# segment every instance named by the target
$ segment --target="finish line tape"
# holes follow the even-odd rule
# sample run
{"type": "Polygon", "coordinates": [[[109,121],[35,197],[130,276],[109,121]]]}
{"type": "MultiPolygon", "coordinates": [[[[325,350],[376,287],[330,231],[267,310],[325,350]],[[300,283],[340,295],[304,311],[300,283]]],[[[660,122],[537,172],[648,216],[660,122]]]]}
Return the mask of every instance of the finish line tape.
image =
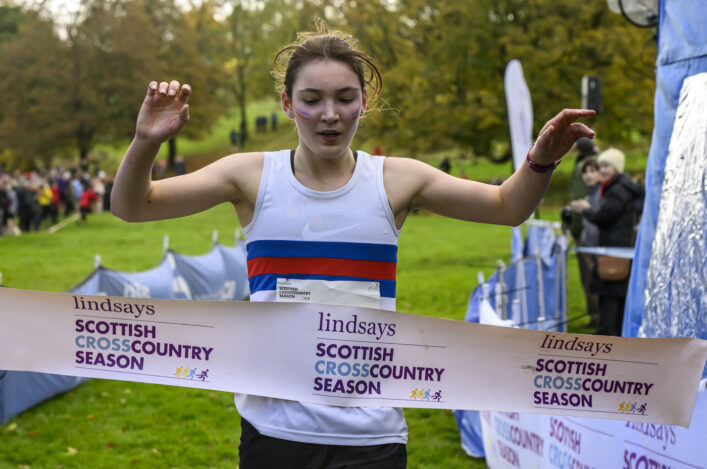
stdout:
{"type": "Polygon", "coordinates": [[[243,393],[338,406],[383,406],[452,409],[472,409],[564,415],[688,426],[707,354],[707,341],[699,339],[637,339],[548,332],[488,326],[373,309],[303,303],[224,302],[142,299],[52,293],[0,288],[0,369],[29,371],[180,386],[243,393]]]}

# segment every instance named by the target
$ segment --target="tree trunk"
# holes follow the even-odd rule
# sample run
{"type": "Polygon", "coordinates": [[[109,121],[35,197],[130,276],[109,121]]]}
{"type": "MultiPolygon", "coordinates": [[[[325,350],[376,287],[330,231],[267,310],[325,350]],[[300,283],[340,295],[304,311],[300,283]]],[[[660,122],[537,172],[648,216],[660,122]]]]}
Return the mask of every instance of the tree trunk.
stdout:
{"type": "Polygon", "coordinates": [[[240,96],[239,103],[241,114],[241,133],[240,142],[242,147],[248,137],[247,126],[246,100],[244,92],[240,96]]]}
{"type": "Polygon", "coordinates": [[[93,145],[93,138],[95,134],[95,130],[87,127],[84,123],[80,123],[74,134],[79,152],[79,164],[87,159],[89,152],[93,145]]]}
{"type": "Polygon", "coordinates": [[[170,139],[169,138],[168,145],[169,150],[168,155],[168,168],[169,170],[173,170],[177,152],[176,137],[174,137],[170,139]]]}
{"type": "Polygon", "coordinates": [[[241,117],[240,140],[241,149],[248,138],[247,125],[246,93],[246,87],[245,83],[244,70],[245,66],[239,66],[237,73],[238,77],[236,95],[237,95],[239,104],[241,117]]]}

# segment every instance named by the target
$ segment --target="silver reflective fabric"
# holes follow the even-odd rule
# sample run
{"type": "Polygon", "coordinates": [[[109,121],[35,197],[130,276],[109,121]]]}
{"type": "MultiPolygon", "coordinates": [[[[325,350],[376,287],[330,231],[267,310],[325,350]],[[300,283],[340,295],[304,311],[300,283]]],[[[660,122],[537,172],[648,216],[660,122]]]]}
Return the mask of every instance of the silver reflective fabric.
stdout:
{"type": "Polygon", "coordinates": [[[665,177],[660,202],[658,218],[647,277],[644,308],[641,325],[638,333],[638,337],[696,337],[707,338],[707,248],[706,243],[707,221],[707,72],[686,78],[681,91],[665,168],[665,177]]]}

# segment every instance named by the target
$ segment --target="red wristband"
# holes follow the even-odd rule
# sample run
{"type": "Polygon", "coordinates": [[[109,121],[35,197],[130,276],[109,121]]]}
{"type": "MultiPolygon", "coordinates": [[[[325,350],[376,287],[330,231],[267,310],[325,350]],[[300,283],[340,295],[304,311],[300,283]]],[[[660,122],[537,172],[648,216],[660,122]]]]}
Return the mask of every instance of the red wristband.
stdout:
{"type": "MultiPolygon", "coordinates": [[[[530,169],[534,171],[540,173],[551,172],[561,163],[561,159],[549,165],[540,165],[533,161],[530,157],[530,149],[527,155],[526,160],[530,169]]],[[[532,145],[531,148],[532,150],[532,145]]]]}

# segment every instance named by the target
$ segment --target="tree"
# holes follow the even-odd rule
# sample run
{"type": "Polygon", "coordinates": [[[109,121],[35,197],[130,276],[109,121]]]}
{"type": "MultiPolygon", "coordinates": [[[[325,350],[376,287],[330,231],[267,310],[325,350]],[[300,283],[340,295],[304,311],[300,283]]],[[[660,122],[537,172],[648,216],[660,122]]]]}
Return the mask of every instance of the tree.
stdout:
{"type": "Polygon", "coordinates": [[[247,122],[247,100],[269,97],[279,98],[271,72],[275,55],[280,48],[296,40],[298,32],[314,30],[316,17],[325,17],[331,3],[327,0],[273,0],[257,3],[240,0],[231,0],[228,4],[233,8],[225,23],[227,30],[225,55],[222,67],[226,84],[233,94],[243,122],[247,122]]]}
{"type": "Polygon", "coordinates": [[[21,7],[6,5],[0,5],[0,43],[4,42],[18,33],[19,25],[29,16],[21,7]]]}
{"type": "Polygon", "coordinates": [[[24,12],[20,15],[15,9],[15,18],[23,18],[14,24],[7,21],[11,16],[3,17],[3,30],[13,32],[4,35],[4,40],[0,46],[0,89],[5,90],[0,95],[0,141],[3,147],[11,150],[14,156],[13,166],[20,168],[22,160],[36,157],[48,162],[55,151],[66,148],[70,143],[67,137],[66,101],[62,85],[67,83],[69,76],[66,58],[66,46],[54,32],[54,25],[49,21],[41,19],[35,12],[24,12]]]}
{"type": "MultiPolygon", "coordinates": [[[[13,91],[0,94],[0,139],[18,155],[48,157],[72,143],[84,158],[97,142],[116,142],[132,137],[140,100],[149,81],[174,79],[192,84],[191,121],[182,134],[195,139],[209,129],[228,104],[235,101],[245,124],[247,101],[275,95],[270,73],[275,52],[283,45],[296,40],[296,32],[313,30],[315,15],[326,19],[331,27],[350,32],[381,65],[384,80],[383,113],[370,113],[363,121],[360,138],[384,138],[386,146],[421,152],[451,147],[485,156],[507,150],[509,137],[503,81],[505,66],[513,58],[521,59],[533,100],[536,130],[561,108],[580,106],[580,79],[585,74],[599,75],[603,80],[604,112],[593,122],[599,137],[616,143],[629,142],[636,134],[648,136],[652,127],[654,42],[649,31],[634,28],[600,2],[558,2],[554,0],[450,0],[443,2],[374,0],[363,2],[356,0],[205,0],[183,13],[172,0],[87,0],[62,41],[49,20],[42,20],[37,13],[0,6],[0,89],[13,91]],[[226,6],[229,14],[221,20],[217,14],[226,6]]],[[[174,140],[171,156],[177,154],[174,140]]]]}
{"type": "MultiPolygon", "coordinates": [[[[151,78],[160,81],[169,81],[175,79],[181,83],[189,83],[193,91],[190,100],[190,122],[179,135],[194,139],[198,138],[208,131],[223,113],[225,108],[217,92],[223,78],[213,57],[218,55],[219,44],[213,38],[214,31],[217,35],[222,32],[213,18],[213,3],[205,2],[197,9],[182,12],[173,0],[144,0],[141,7],[156,27],[160,43],[154,52],[157,60],[162,66],[158,73],[151,78]]],[[[169,141],[168,161],[171,169],[177,154],[177,142],[176,137],[169,141]]]]}
{"type": "Polygon", "coordinates": [[[222,65],[222,69],[225,76],[225,82],[233,94],[240,112],[242,127],[242,131],[246,129],[246,135],[240,135],[243,142],[247,136],[247,99],[267,95],[272,95],[272,81],[269,76],[271,57],[272,40],[268,40],[268,31],[271,27],[273,18],[271,14],[273,10],[262,5],[252,5],[240,0],[233,0],[228,4],[232,9],[225,22],[227,43],[225,60],[222,65]]]}
{"type": "Polygon", "coordinates": [[[156,28],[142,8],[135,2],[120,0],[92,0],[85,4],[84,16],[69,27],[67,40],[70,77],[63,85],[68,102],[67,123],[81,159],[86,158],[89,152],[97,142],[112,142],[124,140],[134,135],[135,121],[140,103],[140,97],[144,95],[149,77],[157,75],[163,66],[154,55],[160,44],[156,28]]]}
{"type": "Polygon", "coordinates": [[[436,3],[417,0],[395,3],[380,0],[362,3],[351,0],[343,3],[345,22],[362,40],[364,48],[374,54],[384,66],[385,100],[396,112],[394,118],[378,116],[364,130],[366,135],[384,135],[389,145],[419,151],[453,147],[483,155],[493,152],[494,146],[507,147],[509,138],[503,82],[504,67],[513,58],[521,59],[533,100],[536,130],[562,107],[578,107],[580,103],[580,80],[584,74],[598,74],[604,82],[604,114],[597,117],[595,123],[599,136],[614,141],[627,141],[635,131],[648,136],[652,125],[653,66],[641,57],[643,44],[649,57],[654,51],[650,32],[634,28],[617,16],[611,14],[605,4],[598,2],[571,3],[552,0],[474,0],[452,0],[436,3]]]}
{"type": "MultiPolygon", "coordinates": [[[[223,110],[214,92],[219,83],[215,69],[200,51],[197,32],[171,0],[88,0],[68,27],[63,42],[54,32],[54,25],[33,12],[26,13],[31,21],[1,46],[3,66],[0,70],[0,82],[14,93],[0,96],[6,118],[0,120],[0,135],[7,146],[23,157],[41,156],[47,159],[72,144],[78,151],[79,158],[85,158],[96,143],[123,141],[133,136],[137,114],[149,81],[175,79],[192,84],[197,91],[191,99],[195,109],[191,114],[192,122],[184,134],[194,138],[209,128],[223,110]]],[[[4,18],[0,23],[0,38],[10,27],[4,18]]]]}

